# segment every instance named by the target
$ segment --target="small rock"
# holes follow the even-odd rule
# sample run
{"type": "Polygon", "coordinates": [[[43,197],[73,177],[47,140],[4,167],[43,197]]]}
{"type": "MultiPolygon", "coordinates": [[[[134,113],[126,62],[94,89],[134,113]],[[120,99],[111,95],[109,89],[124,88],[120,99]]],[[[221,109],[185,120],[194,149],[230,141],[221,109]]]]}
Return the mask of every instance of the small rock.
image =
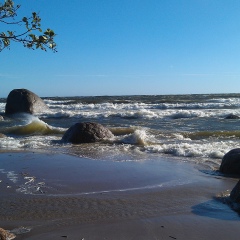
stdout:
{"type": "Polygon", "coordinates": [[[228,114],[230,115],[227,115],[225,119],[239,119],[240,117],[236,115],[232,114],[228,114]]]}
{"type": "Polygon", "coordinates": [[[2,229],[4,228],[0,228],[0,240],[10,240],[16,238],[16,235],[12,233],[11,233],[7,230],[2,229]]]}
{"type": "Polygon", "coordinates": [[[1,133],[0,134],[0,138],[4,138],[7,137],[7,136],[1,133]]]}

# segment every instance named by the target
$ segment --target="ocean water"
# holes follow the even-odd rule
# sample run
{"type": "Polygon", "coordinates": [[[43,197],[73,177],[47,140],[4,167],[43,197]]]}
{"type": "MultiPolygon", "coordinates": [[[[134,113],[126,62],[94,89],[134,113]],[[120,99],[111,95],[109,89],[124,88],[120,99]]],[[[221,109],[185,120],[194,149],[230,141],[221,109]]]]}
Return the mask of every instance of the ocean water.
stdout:
{"type": "Polygon", "coordinates": [[[17,114],[10,118],[4,115],[6,99],[0,99],[0,113],[5,119],[0,122],[0,132],[5,134],[8,138],[0,138],[0,149],[5,150],[45,150],[51,152],[57,152],[95,159],[118,161],[137,161],[153,159],[170,158],[177,161],[188,161],[214,169],[218,168],[225,153],[234,148],[240,147],[240,119],[225,119],[230,113],[240,117],[240,94],[211,94],[207,95],[165,95],[143,96],[107,96],[85,97],[56,97],[42,98],[49,107],[49,111],[34,116],[27,114],[17,114]],[[109,128],[115,136],[111,139],[105,142],[86,144],[77,144],[63,143],[61,139],[64,133],[69,127],[78,122],[87,122],[85,121],[97,122],[109,128]]]}

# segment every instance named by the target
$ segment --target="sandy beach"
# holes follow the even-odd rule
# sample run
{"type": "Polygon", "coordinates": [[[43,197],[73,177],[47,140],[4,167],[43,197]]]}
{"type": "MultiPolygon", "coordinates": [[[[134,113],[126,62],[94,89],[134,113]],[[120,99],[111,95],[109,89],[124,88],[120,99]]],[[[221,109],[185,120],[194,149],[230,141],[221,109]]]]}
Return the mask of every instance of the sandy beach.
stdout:
{"type": "Polygon", "coordinates": [[[240,1],[198,0],[181,1],[177,0],[87,0],[65,1],[28,1],[0,0],[0,48],[1,60],[0,77],[1,81],[0,102],[0,240],[216,240],[240,240],[240,134],[240,46],[239,41],[240,1]]]}
{"type": "Polygon", "coordinates": [[[29,239],[33,240],[44,239],[160,239],[239,239],[239,215],[217,197],[223,195],[234,187],[238,179],[234,179],[212,174],[206,174],[199,166],[179,161],[168,159],[133,161],[121,161],[117,162],[87,159],[66,155],[41,152],[1,152],[0,157],[0,194],[1,198],[0,205],[0,227],[11,230],[17,234],[17,239],[29,239]]]}

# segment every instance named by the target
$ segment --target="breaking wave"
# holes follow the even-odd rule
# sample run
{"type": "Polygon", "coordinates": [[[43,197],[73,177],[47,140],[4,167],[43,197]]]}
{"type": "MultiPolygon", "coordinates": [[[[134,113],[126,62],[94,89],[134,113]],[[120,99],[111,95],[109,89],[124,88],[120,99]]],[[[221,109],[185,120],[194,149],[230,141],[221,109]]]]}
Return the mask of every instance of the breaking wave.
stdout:
{"type": "Polygon", "coordinates": [[[227,152],[232,149],[236,147],[235,143],[233,142],[230,144],[226,142],[225,142],[218,143],[220,142],[205,143],[201,142],[197,143],[177,142],[175,143],[171,143],[159,145],[145,146],[145,151],[149,152],[150,153],[160,153],[169,154],[174,156],[191,158],[198,157],[202,157],[208,159],[221,159],[224,155],[227,152]]]}
{"type": "MultiPolygon", "coordinates": [[[[113,97],[109,96],[95,97],[68,97],[45,98],[44,100],[51,110],[35,116],[28,114],[18,114],[10,118],[4,116],[4,120],[0,121],[0,133],[4,133],[8,137],[0,138],[0,148],[5,149],[49,149],[88,157],[108,159],[108,156],[113,156],[112,159],[118,159],[119,156],[133,155],[136,159],[146,156],[146,160],[154,156],[174,156],[195,161],[213,161],[217,164],[224,154],[233,148],[240,147],[239,139],[240,135],[239,123],[240,119],[225,119],[228,115],[232,114],[240,117],[240,94],[230,94],[228,95],[207,95],[145,96],[125,96],[113,97]],[[103,143],[75,145],[69,144],[64,144],[60,141],[65,131],[75,123],[85,121],[98,122],[109,128],[114,135],[112,139],[103,143]]],[[[4,110],[6,101],[3,98],[0,102],[0,114],[4,115],[4,110]]]]}
{"type": "Polygon", "coordinates": [[[3,130],[3,133],[7,134],[20,135],[31,135],[38,134],[42,135],[61,134],[65,132],[65,130],[64,129],[52,127],[38,118],[34,116],[26,114],[19,114],[14,117],[16,118],[20,118],[21,120],[23,125],[12,126],[7,128],[3,130]]]}

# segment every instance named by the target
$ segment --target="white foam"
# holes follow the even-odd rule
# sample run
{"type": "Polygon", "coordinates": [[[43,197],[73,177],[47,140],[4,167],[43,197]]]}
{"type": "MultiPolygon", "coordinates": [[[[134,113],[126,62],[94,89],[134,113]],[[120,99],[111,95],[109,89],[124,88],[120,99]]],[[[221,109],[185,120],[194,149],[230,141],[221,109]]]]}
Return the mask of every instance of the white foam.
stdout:
{"type": "Polygon", "coordinates": [[[0,169],[0,173],[5,174],[8,180],[9,179],[11,182],[16,183],[17,183],[18,179],[18,174],[17,174],[13,171],[7,171],[3,169],[0,169]]]}
{"type": "Polygon", "coordinates": [[[23,136],[20,138],[19,139],[10,137],[0,138],[0,148],[5,149],[11,150],[22,149],[39,149],[43,148],[44,149],[49,147],[52,148],[59,146],[59,143],[57,143],[61,140],[61,136],[45,136],[39,135],[33,136],[35,135],[31,136],[23,136]]]}
{"type": "Polygon", "coordinates": [[[236,142],[235,141],[219,142],[207,142],[201,141],[193,143],[193,141],[189,142],[190,143],[186,142],[177,141],[174,143],[167,143],[159,145],[155,145],[145,146],[145,150],[149,152],[169,154],[180,157],[194,157],[215,158],[220,159],[230,150],[234,148],[240,147],[240,144],[236,144],[236,142]]]}
{"type": "Polygon", "coordinates": [[[237,106],[235,107],[240,107],[240,98],[214,98],[209,100],[206,102],[211,103],[220,104],[224,103],[228,105],[237,106]]]}
{"type": "Polygon", "coordinates": [[[11,230],[10,232],[18,235],[20,234],[24,234],[30,232],[31,230],[32,229],[28,227],[24,227],[20,226],[22,227],[16,228],[11,230]]]}
{"type": "Polygon", "coordinates": [[[174,113],[169,115],[169,117],[176,119],[181,118],[188,118],[203,117],[204,115],[205,114],[201,111],[182,110],[178,110],[178,111],[174,113]]]}
{"type": "MultiPolygon", "coordinates": [[[[118,133],[116,137],[108,142],[113,144],[93,145],[96,151],[112,154],[122,154],[119,145],[123,146],[121,149],[124,153],[131,155],[131,154],[146,153],[168,154],[179,157],[196,158],[220,159],[227,151],[239,146],[239,142],[236,125],[237,121],[227,121],[223,120],[227,115],[232,114],[240,116],[240,98],[216,98],[210,99],[196,98],[195,102],[189,98],[189,102],[174,102],[178,100],[171,97],[172,102],[159,103],[151,100],[147,102],[140,102],[142,98],[131,98],[134,100],[123,101],[116,103],[117,101],[98,103],[90,103],[82,102],[78,99],[63,99],[55,100],[50,99],[44,100],[50,108],[50,111],[35,116],[28,114],[18,115],[19,119],[16,122],[11,119],[3,121],[1,131],[7,135],[15,133],[6,131],[15,124],[19,127],[25,126],[36,121],[51,130],[44,132],[34,131],[27,134],[20,134],[15,139],[9,137],[0,139],[0,147],[6,149],[22,149],[26,148],[31,149],[59,149],[59,151],[67,151],[71,153],[71,144],[59,147],[61,138],[66,129],[52,127],[38,118],[70,118],[69,123],[80,121],[95,121],[100,120],[108,125],[112,128],[116,127],[130,129],[132,130],[118,133]],[[204,134],[206,130],[210,134],[204,134]],[[223,130],[223,135],[219,134],[223,130]],[[229,136],[232,131],[233,135],[229,136]]],[[[49,120],[57,125],[64,124],[65,127],[68,123],[68,119],[58,120],[49,120]]],[[[0,111],[4,109],[6,103],[0,103],[0,111]]],[[[86,149],[85,153],[91,155],[86,149]]]]}
{"type": "Polygon", "coordinates": [[[105,194],[117,192],[128,192],[145,190],[158,189],[165,189],[167,188],[180,186],[189,184],[195,181],[191,180],[187,180],[185,179],[183,180],[179,179],[177,180],[173,180],[166,182],[150,185],[141,186],[139,187],[133,187],[117,189],[112,189],[99,191],[83,192],[79,193],[61,194],[48,194],[48,196],[73,196],[71,195],[78,196],[90,195],[101,194],[105,194]]]}
{"type": "Polygon", "coordinates": [[[0,113],[5,113],[5,103],[0,103],[0,113]]]}
{"type": "Polygon", "coordinates": [[[45,186],[45,182],[38,182],[35,177],[24,177],[24,178],[26,182],[18,187],[18,189],[16,189],[17,192],[25,194],[40,194],[44,193],[46,188],[45,186]]]}
{"type": "Polygon", "coordinates": [[[0,148],[7,149],[15,149],[22,148],[24,145],[20,140],[12,138],[13,137],[7,137],[3,138],[0,138],[0,148]]]}
{"type": "Polygon", "coordinates": [[[50,105],[59,104],[70,103],[75,101],[73,100],[58,100],[44,99],[44,101],[45,103],[50,105]]]}
{"type": "MultiPolygon", "coordinates": [[[[217,103],[201,103],[163,104],[128,103],[115,104],[117,103],[85,104],[82,103],[72,104],[71,103],[66,105],[60,104],[50,105],[50,112],[40,115],[46,117],[54,117],[58,118],[63,117],[86,118],[108,118],[109,116],[113,117],[132,118],[154,119],[169,118],[194,118],[198,117],[205,118],[212,117],[216,118],[219,117],[223,117],[227,114],[234,113],[232,114],[240,115],[240,109],[231,109],[229,104],[217,103]],[[224,106],[228,109],[223,108],[224,106]]],[[[236,105],[236,102],[233,103],[236,105]]]]}
{"type": "Polygon", "coordinates": [[[121,142],[129,144],[133,144],[144,145],[146,141],[147,137],[146,131],[144,130],[142,130],[138,129],[133,132],[135,133],[129,134],[127,135],[122,137],[121,142]]]}

